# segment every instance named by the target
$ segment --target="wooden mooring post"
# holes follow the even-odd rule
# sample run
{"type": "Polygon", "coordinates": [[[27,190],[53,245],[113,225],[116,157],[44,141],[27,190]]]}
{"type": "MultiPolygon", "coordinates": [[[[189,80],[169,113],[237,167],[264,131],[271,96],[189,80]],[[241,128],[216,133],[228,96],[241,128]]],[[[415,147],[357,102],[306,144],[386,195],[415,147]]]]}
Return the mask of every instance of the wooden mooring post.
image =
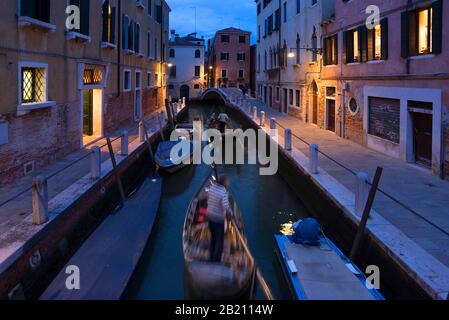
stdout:
{"type": "Polygon", "coordinates": [[[361,242],[363,238],[366,227],[375,197],[381,176],[383,171],[383,167],[378,167],[375,174],[368,197],[358,229],[351,251],[350,255],[350,259],[353,261],[356,257],[358,253],[361,242]]]}
{"type": "Polygon", "coordinates": [[[115,157],[114,152],[111,141],[109,137],[107,137],[107,143],[110,156],[113,167],[113,170],[118,186],[122,202],[122,203],[126,200],[126,196],[124,190],[119,172],[118,171],[115,157]]]}

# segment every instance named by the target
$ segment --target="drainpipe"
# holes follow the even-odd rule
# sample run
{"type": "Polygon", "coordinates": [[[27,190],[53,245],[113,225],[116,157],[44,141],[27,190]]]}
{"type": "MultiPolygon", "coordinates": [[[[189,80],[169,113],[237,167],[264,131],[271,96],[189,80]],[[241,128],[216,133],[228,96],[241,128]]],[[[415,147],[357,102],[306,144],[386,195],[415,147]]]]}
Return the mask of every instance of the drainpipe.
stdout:
{"type": "Polygon", "coordinates": [[[117,88],[117,97],[121,96],[120,95],[121,89],[121,37],[121,33],[122,35],[121,28],[122,30],[121,23],[122,20],[121,15],[121,0],[118,0],[118,15],[117,20],[118,24],[117,41],[117,88]]]}
{"type": "MultiPolygon", "coordinates": [[[[406,73],[409,74],[410,74],[411,63],[409,55],[410,54],[409,49],[409,43],[406,48],[407,56],[406,69],[406,73]]],[[[407,16],[408,18],[409,13],[409,9],[412,4],[412,0],[408,0],[406,10],[407,16]]],[[[408,27],[409,29],[409,26],[408,27]]]]}
{"type": "MultiPolygon", "coordinates": [[[[283,19],[282,20],[282,15],[285,14],[282,10],[282,0],[279,0],[279,10],[280,14],[279,21],[279,28],[278,45],[279,51],[278,49],[278,54],[280,54],[282,37],[281,35],[283,19]]],[[[283,90],[281,90],[281,69],[279,69],[278,80],[278,86],[280,91],[280,95],[281,97],[281,92],[283,92],[283,90]]],[[[279,111],[282,112],[282,107],[285,100],[283,96],[280,102],[280,104],[279,111]]],[[[285,57],[284,52],[282,52],[284,64],[285,66],[287,63],[286,59],[284,62],[285,57]]],[[[277,59],[279,63],[279,55],[277,59]]],[[[276,94],[276,92],[273,93],[276,94]]],[[[288,109],[287,112],[288,114],[288,109]]]]}

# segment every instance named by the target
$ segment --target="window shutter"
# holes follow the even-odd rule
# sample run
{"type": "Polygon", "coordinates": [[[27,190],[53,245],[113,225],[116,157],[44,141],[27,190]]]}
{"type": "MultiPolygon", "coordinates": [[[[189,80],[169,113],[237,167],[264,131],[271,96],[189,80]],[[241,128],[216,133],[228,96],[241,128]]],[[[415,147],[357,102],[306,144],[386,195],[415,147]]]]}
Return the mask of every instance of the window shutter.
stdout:
{"type": "MultiPolygon", "coordinates": [[[[328,42],[329,44],[328,38],[323,38],[323,42],[322,46],[323,50],[323,58],[324,65],[329,65],[328,56],[328,42]]],[[[299,54],[299,52],[295,53],[298,54],[299,54]]]]}
{"type": "Polygon", "coordinates": [[[383,60],[387,60],[388,58],[389,45],[388,47],[389,40],[389,37],[388,18],[383,18],[385,19],[381,20],[381,59],[383,60]]]}
{"type": "Polygon", "coordinates": [[[102,41],[104,42],[108,42],[109,38],[109,31],[108,27],[109,27],[108,21],[109,1],[105,1],[103,4],[102,9],[102,41]]]}
{"type": "Polygon", "coordinates": [[[80,7],[81,15],[81,28],[80,33],[84,34],[85,35],[89,35],[89,25],[90,9],[90,5],[89,0],[81,0],[80,4],[81,8],[80,7]]]}
{"type": "Polygon", "coordinates": [[[128,30],[127,19],[125,14],[123,14],[122,19],[122,47],[124,50],[128,49],[128,30]]]}
{"type": "Polygon", "coordinates": [[[409,13],[407,12],[402,12],[401,17],[401,56],[404,58],[408,58],[409,54],[410,35],[409,34],[409,13]]]}
{"type": "Polygon", "coordinates": [[[343,48],[342,52],[343,56],[342,56],[344,65],[345,64],[348,63],[348,55],[347,57],[348,49],[348,31],[344,31],[346,32],[343,32],[343,48]]]}
{"type": "Polygon", "coordinates": [[[413,56],[417,54],[418,44],[417,39],[418,41],[418,36],[417,32],[418,28],[418,24],[417,26],[418,20],[417,13],[415,12],[410,12],[409,15],[409,30],[409,56],[413,56]]]}
{"type": "Polygon", "coordinates": [[[358,28],[359,47],[360,53],[360,62],[366,62],[367,60],[367,34],[368,28],[367,30],[366,26],[362,26],[358,28]]]}
{"type": "Polygon", "coordinates": [[[432,41],[433,45],[432,52],[434,54],[440,54],[442,51],[442,39],[443,5],[443,0],[439,0],[432,3],[432,7],[433,15],[432,19],[433,23],[432,28],[433,28],[432,41]]]}
{"type": "Polygon", "coordinates": [[[340,63],[338,61],[339,54],[338,49],[339,51],[338,39],[339,41],[338,36],[338,35],[337,33],[334,37],[334,53],[333,51],[334,57],[334,64],[338,65],[336,64],[340,63]]]}
{"type": "Polygon", "coordinates": [[[374,49],[375,43],[375,29],[367,29],[367,57],[368,61],[371,61],[375,59],[375,47],[374,49]]]}
{"type": "Polygon", "coordinates": [[[112,7],[111,10],[111,16],[110,29],[111,27],[110,34],[110,39],[111,43],[115,43],[115,31],[116,11],[116,7],[112,7]]]}

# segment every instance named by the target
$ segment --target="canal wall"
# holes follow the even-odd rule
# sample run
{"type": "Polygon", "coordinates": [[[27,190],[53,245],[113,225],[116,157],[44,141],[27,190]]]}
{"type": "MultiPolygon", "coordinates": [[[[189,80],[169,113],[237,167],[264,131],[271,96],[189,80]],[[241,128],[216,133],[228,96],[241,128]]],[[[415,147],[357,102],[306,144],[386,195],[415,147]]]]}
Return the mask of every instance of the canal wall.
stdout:
{"type": "MultiPolygon", "coordinates": [[[[0,265],[0,299],[37,299],[69,259],[95,229],[99,226],[106,216],[115,210],[120,203],[120,194],[111,161],[108,160],[102,163],[101,179],[93,182],[89,174],[83,177],[59,194],[49,202],[49,221],[25,243],[18,248],[11,256],[0,265]]],[[[116,155],[117,169],[122,181],[126,194],[130,194],[148,175],[152,168],[151,159],[147,143],[137,139],[129,144],[129,156],[116,155]]],[[[149,132],[149,140],[153,150],[160,140],[160,134],[158,130],[149,132]]],[[[184,108],[180,113],[184,112],[184,108]]]]}
{"type": "MultiPolygon", "coordinates": [[[[370,265],[378,266],[380,270],[381,290],[386,298],[403,299],[446,299],[448,286],[448,271],[446,267],[402,233],[373,210],[355,263],[363,270],[370,265]]],[[[348,190],[323,170],[319,168],[319,174],[312,174],[309,170],[309,159],[295,148],[291,151],[286,151],[281,143],[279,146],[279,172],[284,179],[291,187],[314,217],[320,221],[328,237],[338,245],[345,254],[349,255],[357,230],[360,219],[355,213],[354,194],[348,190]]],[[[244,111],[227,100],[225,104],[230,110],[247,128],[260,129],[258,119],[254,120],[244,111]]],[[[271,139],[267,132],[269,128],[265,128],[267,142],[271,139]]]]}

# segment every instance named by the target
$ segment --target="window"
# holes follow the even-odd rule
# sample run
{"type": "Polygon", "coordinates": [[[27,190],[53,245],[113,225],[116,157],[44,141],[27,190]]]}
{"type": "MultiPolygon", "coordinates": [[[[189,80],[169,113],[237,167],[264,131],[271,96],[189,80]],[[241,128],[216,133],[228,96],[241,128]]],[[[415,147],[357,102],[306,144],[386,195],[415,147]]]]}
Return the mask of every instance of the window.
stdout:
{"type": "Polygon", "coordinates": [[[149,72],[147,72],[147,80],[146,78],[147,84],[147,88],[150,88],[151,86],[151,73],[149,72]]]}
{"type": "Polygon", "coordinates": [[[284,15],[284,23],[288,22],[287,21],[287,2],[284,2],[283,5],[283,9],[284,13],[283,17],[284,15]]]}
{"type": "Polygon", "coordinates": [[[257,70],[258,74],[260,72],[260,68],[261,60],[260,53],[258,53],[257,60],[257,70]]]}
{"type": "Polygon", "coordinates": [[[148,4],[147,9],[148,11],[147,12],[150,17],[152,14],[152,0],[148,0],[148,4]]]}
{"type": "Polygon", "coordinates": [[[386,18],[382,20],[381,19],[381,23],[376,25],[373,29],[367,29],[367,52],[368,56],[367,59],[368,61],[377,60],[386,60],[388,57],[388,19],[386,18]]]}
{"type": "Polygon", "coordinates": [[[222,61],[225,60],[229,60],[229,53],[225,52],[221,52],[220,57],[220,58],[222,61]]]}
{"type": "Polygon", "coordinates": [[[293,89],[289,89],[289,104],[292,105],[294,104],[294,100],[293,89]]]}
{"type": "Polygon", "coordinates": [[[245,35],[240,35],[239,38],[239,43],[246,43],[246,39],[245,35]]]}
{"type": "Polygon", "coordinates": [[[258,24],[257,35],[257,41],[260,42],[261,30],[260,24],[259,26],[258,24]]]}
{"type": "Polygon", "coordinates": [[[201,52],[198,48],[196,51],[195,49],[195,58],[200,58],[201,56],[201,52]]]}
{"type": "Polygon", "coordinates": [[[337,65],[338,63],[338,35],[333,35],[335,36],[328,37],[324,39],[324,65],[337,65]]]}
{"type": "Polygon", "coordinates": [[[50,0],[36,0],[32,1],[28,0],[20,0],[20,16],[26,16],[38,20],[49,23],[50,21],[50,0]]]}
{"type": "Polygon", "coordinates": [[[280,88],[278,87],[276,87],[276,101],[280,101],[280,88]]]}
{"type": "Polygon", "coordinates": [[[245,53],[237,53],[237,60],[240,61],[245,61],[245,53]]]}
{"type": "Polygon", "coordinates": [[[124,70],[124,91],[130,91],[131,89],[131,72],[128,70],[124,70]]]}
{"type": "Polygon", "coordinates": [[[158,41],[156,38],[154,41],[154,59],[157,60],[158,60],[158,41]]]}
{"type": "Polygon", "coordinates": [[[268,34],[271,34],[273,31],[273,15],[270,15],[267,20],[268,30],[268,34]]]}
{"type": "Polygon", "coordinates": [[[84,70],[83,75],[83,84],[85,85],[89,85],[100,84],[102,81],[103,76],[101,70],[97,68],[90,68],[86,67],[84,70]]]}
{"type": "Polygon", "coordinates": [[[199,66],[195,66],[194,69],[194,76],[196,77],[200,77],[200,73],[201,67],[199,66]]]}
{"type": "Polygon", "coordinates": [[[130,21],[127,15],[125,14],[123,14],[122,19],[122,49],[125,50],[129,49],[128,30],[129,25],[130,21]]]}
{"type": "Polygon", "coordinates": [[[296,41],[296,63],[298,66],[301,62],[300,55],[301,52],[300,51],[300,41],[299,34],[297,34],[296,41]]]}
{"type": "Polygon", "coordinates": [[[104,42],[111,43],[111,44],[115,43],[115,26],[116,8],[109,5],[109,0],[106,0],[103,5],[102,8],[102,41],[104,42]]]}
{"type": "Polygon", "coordinates": [[[363,35],[362,34],[363,27],[360,28],[351,30],[344,32],[344,46],[343,50],[344,60],[345,63],[353,63],[360,62],[359,58],[360,58],[359,35],[363,35]]]}
{"type": "Polygon", "coordinates": [[[238,72],[238,77],[240,80],[244,79],[244,70],[240,69],[238,72]]]}
{"type": "Polygon", "coordinates": [[[257,15],[260,15],[261,11],[261,5],[262,4],[258,3],[257,8],[257,15]]]}
{"type": "Polygon", "coordinates": [[[89,13],[90,9],[90,5],[89,0],[70,0],[70,5],[75,5],[79,7],[80,11],[80,28],[81,29],[73,30],[84,35],[89,35],[89,25],[90,15],[89,13]]]}
{"type": "Polygon", "coordinates": [[[171,58],[175,58],[175,50],[174,49],[170,49],[169,52],[169,57],[171,58]]]}
{"type": "Polygon", "coordinates": [[[301,0],[296,0],[296,12],[298,15],[301,11],[301,0]]]}
{"type": "Polygon", "coordinates": [[[348,108],[351,114],[353,115],[357,114],[358,110],[357,100],[356,102],[355,98],[351,98],[349,101],[348,106],[348,108]]]}
{"type": "Polygon", "coordinates": [[[175,65],[172,65],[169,69],[169,77],[172,78],[176,78],[177,70],[175,65]]]}
{"type": "Polygon", "coordinates": [[[317,0],[312,0],[311,2],[312,6],[316,4],[317,4],[317,0]]]}
{"type": "Polygon", "coordinates": [[[155,86],[159,86],[159,80],[158,73],[155,73],[154,78],[155,82],[155,86]]]}
{"type": "Polygon", "coordinates": [[[296,107],[300,107],[300,90],[296,90],[295,92],[296,94],[296,107]]]}
{"type": "Polygon", "coordinates": [[[267,70],[267,51],[265,51],[264,58],[264,70],[267,70]]]}
{"type": "Polygon", "coordinates": [[[136,53],[140,53],[140,25],[137,23],[135,23],[135,41],[134,39],[135,46],[135,50],[134,50],[136,53]]]}
{"type": "Polygon", "coordinates": [[[136,85],[135,84],[136,89],[141,88],[141,73],[140,71],[136,71],[135,77],[136,85]]]}
{"type": "Polygon", "coordinates": [[[281,18],[280,9],[277,9],[275,12],[274,26],[273,30],[279,30],[280,28],[281,22],[281,18]]]}
{"type": "Polygon", "coordinates": [[[225,69],[224,68],[221,72],[221,77],[223,78],[227,78],[227,70],[225,69]]]}
{"type": "Polygon", "coordinates": [[[402,57],[430,54],[440,54],[442,50],[442,18],[443,11],[442,4],[443,0],[436,0],[438,1],[433,1],[431,6],[412,11],[402,13],[402,57]]]}
{"type": "Polygon", "coordinates": [[[47,71],[46,67],[21,66],[21,104],[34,103],[41,103],[47,101],[46,93],[47,83],[47,71]]]}
{"type": "Polygon", "coordinates": [[[229,35],[221,35],[221,43],[229,43],[230,41],[229,35]]]}
{"type": "Polygon", "coordinates": [[[147,57],[150,58],[151,56],[151,33],[149,32],[147,32],[147,57]]]}
{"type": "Polygon", "coordinates": [[[312,35],[312,61],[315,62],[317,61],[317,39],[316,28],[314,27],[313,29],[314,31],[312,35]]]}
{"type": "Polygon", "coordinates": [[[194,87],[194,89],[200,89],[200,85],[199,84],[195,84],[194,87]]]}

